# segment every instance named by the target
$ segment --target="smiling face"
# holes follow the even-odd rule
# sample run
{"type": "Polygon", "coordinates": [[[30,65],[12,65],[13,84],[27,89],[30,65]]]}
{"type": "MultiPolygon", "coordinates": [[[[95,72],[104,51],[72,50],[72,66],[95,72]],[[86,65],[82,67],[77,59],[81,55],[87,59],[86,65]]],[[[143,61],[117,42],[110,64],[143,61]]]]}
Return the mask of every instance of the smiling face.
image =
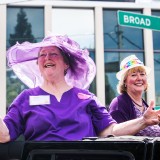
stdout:
{"type": "Polygon", "coordinates": [[[125,84],[127,87],[127,92],[131,94],[138,94],[136,93],[142,94],[144,90],[145,91],[147,87],[147,76],[144,68],[142,67],[136,67],[134,68],[129,70],[127,74],[127,76],[125,80],[125,84]]]}
{"type": "Polygon", "coordinates": [[[51,81],[59,80],[64,78],[64,72],[68,67],[68,66],[64,61],[64,59],[61,53],[61,51],[58,47],[54,46],[49,46],[51,47],[45,47],[40,50],[38,58],[38,63],[41,74],[45,80],[49,81],[53,82],[51,81]]]}

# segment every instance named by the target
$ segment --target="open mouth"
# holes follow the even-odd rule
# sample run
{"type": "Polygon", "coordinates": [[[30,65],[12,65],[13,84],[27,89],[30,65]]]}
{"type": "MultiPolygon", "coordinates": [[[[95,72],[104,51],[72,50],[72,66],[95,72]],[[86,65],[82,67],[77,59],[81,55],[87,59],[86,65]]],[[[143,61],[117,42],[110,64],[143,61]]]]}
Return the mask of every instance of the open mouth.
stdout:
{"type": "Polygon", "coordinates": [[[45,64],[44,67],[46,68],[50,68],[56,65],[52,64],[48,63],[49,64],[45,64]]]}
{"type": "Polygon", "coordinates": [[[144,85],[142,83],[138,83],[134,85],[140,86],[144,85]]]}

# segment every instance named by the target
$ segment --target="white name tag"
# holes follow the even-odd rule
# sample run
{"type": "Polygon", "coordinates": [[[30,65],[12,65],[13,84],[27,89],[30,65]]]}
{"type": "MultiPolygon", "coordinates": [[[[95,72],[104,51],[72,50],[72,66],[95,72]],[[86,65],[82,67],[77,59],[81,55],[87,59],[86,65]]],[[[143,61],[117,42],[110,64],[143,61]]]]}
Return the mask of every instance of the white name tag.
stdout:
{"type": "Polygon", "coordinates": [[[48,95],[40,95],[38,96],[30,96],[29,99],[29,104],[32,105],[37,105],[50,104],[50,96],[48,95]]]}

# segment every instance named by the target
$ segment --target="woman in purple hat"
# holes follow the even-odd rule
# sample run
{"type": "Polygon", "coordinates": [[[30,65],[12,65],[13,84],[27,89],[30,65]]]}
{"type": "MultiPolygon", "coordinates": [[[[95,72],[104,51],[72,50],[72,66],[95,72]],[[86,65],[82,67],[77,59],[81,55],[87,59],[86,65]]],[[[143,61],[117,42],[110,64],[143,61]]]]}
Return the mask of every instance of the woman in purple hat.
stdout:
{"type": "MultiPolygon", "coordinates": [[[[127,57],[121,62],[120,69],[116,76],[119,81],[117,88],[118,92],[120,95],[113,99],[109,107],[109,112],[115,120],[119,123],[125,122],[131,120],[142,117],[145,113],[149,105],[146,102],[143,98],[142,98],[145,91],[147,91],[148,85],[147,76],[150,72],[150,68],[146,66],[134,55],[131,55],[127,57]]],[[[152,136],[150,137],[160,136],[160,126],[156,124],[155,125],[146,127],[135,134],[135,135],[140,136],[152,136]]]]}
{"type": "Polygon", "coordinates": [[[97,136],[104,137],[111,134],[118,135],[123,135],[134,134],[149,125],[158,124],[160,121],[160,111],[152,111],[153,103],[146,112],[143,117],[121,124],[117,124],[107,111],[105,107],[97,100],[96,96],[88,91],[88,88],[95,76],[95,64],[89,56],[88,51],[80,49],[78,44],[66,36],[51,36],[46,38],[42,42],[36,43],[30,43],[26,42],[21,44],[17,44],[9,49],[7,53],[8,63],[18,77],[30,88],[23,91],[13,102],[9,108],[8,112],[4,119],[0,119],[0,142],[6,142],[15,140],[19,135],[24,134],[25,140],[44,141],[82,140],[85,137],[93,137],[97,136]]]}

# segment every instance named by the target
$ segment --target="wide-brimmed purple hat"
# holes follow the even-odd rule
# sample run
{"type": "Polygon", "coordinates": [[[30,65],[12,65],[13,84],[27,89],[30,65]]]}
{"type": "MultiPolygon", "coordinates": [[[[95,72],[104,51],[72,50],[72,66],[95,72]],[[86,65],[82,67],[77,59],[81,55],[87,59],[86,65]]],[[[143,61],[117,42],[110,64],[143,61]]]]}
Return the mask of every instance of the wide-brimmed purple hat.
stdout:
{"type": "Polygon", "coordinates": [[[65,76],[66,82],[70,85],[72,85],[81,88],[88,88],[94,78],[96,73],[96,69],[94,61],[89,57],[89,53],[88,50],[84,49],[85,50],[81,49],[80,48],[79,44],[72,40],[67,36],[49,36],[45,38],[40,42],[36,43],[24,42],[21,44],[18,43],[11,47],[7,52],[8,65],[11,67],[19,79],[30,88],[32,88],[41,85],[43,81],[39,68],[37,64],[38,53],[42,47],[55,46],[56,46],[62,50],[62,51],[68,55],[69,59],[70,68],[67,70],[67,74],[65,76]]]}

